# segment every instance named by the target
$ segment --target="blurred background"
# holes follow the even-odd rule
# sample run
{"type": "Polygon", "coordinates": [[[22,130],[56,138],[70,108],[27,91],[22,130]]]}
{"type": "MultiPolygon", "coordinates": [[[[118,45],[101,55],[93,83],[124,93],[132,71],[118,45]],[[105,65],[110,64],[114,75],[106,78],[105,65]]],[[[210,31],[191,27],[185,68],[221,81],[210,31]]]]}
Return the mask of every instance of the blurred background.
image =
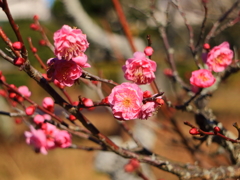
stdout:
{"type": "MultiPolygon", "coordinates": [[[[59,29],[65,24],[82,29],[87,36],[90,46],[86,52],[93,68],[85,69],[90,72],[120,83],[124,81],[121,67],[126,59],[132,57],[133,53],[126,39],[121,25],[111,0],[38,0],[8,0],[9,6],[13,16],[20,28],[21,33],[28,49],[27,37],[31,37],[33,44],[38,50],[39,55],[45,62],[54,55],[48,47],[39,45],[39,42],[42,38],[40,34],[30,28],[34,15],[38,15],[41,24],[51,42],[54,32],[59,29]]],[[[50,151],[48,155],[37,154],[25,143],[24,132],[28,129],[25,124],[6,117],[0,117],[0,179],[13,180],[43,180],[47,179],[70,180],[86,180],[91,179],[106,180],[111,179],[109,175],[96,169],[96,152],[88,152],[80,150],[65,149],[57,149],[50,151]]],[[[176,97],[170,82],[163,74],[163,70],[168,67],[166,61],[166,55],[162,41],[157,28],[151,18],[146,17],[151,9],[152,0],[120,0],[138,51],[143,51],[147,43],[146,36],[150,34],[154,51],[152,59],[158,63],[157,78],[157,84],[174,103],[176,97]]],[[[188,32],[182,18],[173,6],[169,11],[169,19],[164,18],[169,0],[155,0],[158,21],[168,26],[166,30],[171,45],[174,49],[174,55],[180,76],[188,83],[191,71],[196,69],[195,64],[188,45],[188,32]]],[[[235,74],[221,84],[218,90],[214,93],[209,105],[213,110],[218,119],[230,130],[235,131],[232,126],[232,122],[239,122],[239,111],[240,93],[239,75],[235,74]]],[[[164,116],[159,112],[156,117],[160,128],[154,131],[156,137],[164,137],[161,141],[156,141],[152,147],[157,153],[178,161],[186,162],[193,162],[190,155],[186,154],[185,148],[178,144],[178,138],[163,127],[164,116]],[[179,153],[174,155],[177,147],[179,153]]],[[[27,85],[32,92],[32,99],[41,104],[42,98],[48,96],[42,89],[37,88],[37,84],[17,68],[0,58],[0,69],[6,77],[8,83],[18,86],[27,85]]],[[[112,136],[123,135],[118,124],[105,108],[98,108],[93,111],[84,110],[84,114],[106,135],[112,136]]],[[[201,0],[194,1],[180,0],[189,22],[193,27],[196,42],[204,15],[201,0]]],[[[231,48],[235,50],[235,59],[238,59],[240,42],[239,37],[240,26],[237,24],[225,30],[210,41],[212,47],[226,41],[230,42],[231,48]]],[[[209,30],[214,22],[232,6],[234,0],[224,0],[218,1],[208,0],[209,15],[206,28],[209,30]]],[[[67,89],[73,100],[77,102],[79,94],[97,101],[99,98],[96,93],[81,82],[80,84],[67,89]]],[[[0,25],[11,40],[16,42],[16,38],[3,12],[0,12],[0,25]]],[[[188,129],[181,124],[185,119],[194,122],[193,116],[185,113],[177,113],[177,120],[188,137],[188,129]]],[[[153,168],[154,175],[159,178],[174,179],[175,177],[153,168]]],[[[29,57],[31,64],[44,74],[33,54],[29,50],[29,57]]],[[[77,138],[73,138],[77,144],[93,145],[87,141],[77,138]]],[[[238,8],[230,14],[226,21],[238,16],[238,8]]],[[[1,110],[9,110],[0,96],[1,110]]],[[[4,42],[0,41],[0,49],[6,49],[4,42]]],[[[61,110],[56,107],[56,114],[61,116],[61,110]]],[[[99,160],[104,163],[105,159],[99,160]]]]}

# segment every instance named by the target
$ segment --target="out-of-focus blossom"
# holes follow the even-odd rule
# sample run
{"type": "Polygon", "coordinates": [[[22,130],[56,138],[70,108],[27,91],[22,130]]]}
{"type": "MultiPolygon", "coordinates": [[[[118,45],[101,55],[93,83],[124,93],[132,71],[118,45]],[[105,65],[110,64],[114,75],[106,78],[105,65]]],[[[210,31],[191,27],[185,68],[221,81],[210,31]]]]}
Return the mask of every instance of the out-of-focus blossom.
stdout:
{"type": "Polygon", "coordinates": [[[45,97],[42,102],[42,106],[46,109],[52,112],[54,108],[54,102],[52,98],[50,97],[45,97]]]}
{"type": "Polygon", "coordinates": [[[190,82],[191,84],[200,88],[204,88],[209,87],[213,85],[216,79],[215,78],[209,70],[205,69],[200,69],[195,71],[194,72],[193,70],[192,75],[190,79],[190,82]]]}
{"type": "Polygon", "coordinates": [[[158,104],[154,102],[148,102],[144,104],[143,104],[141,108],[141,110],[139,116],[140,119],[147,119],[152,116],[155,111],[156,107],[158,107],[158,104]]]}
{"type": "Polygon", "coordinates": [[[47,139],[45,134],[43,130],[39,129],[37,130],[33,128],[35,127],[31,126],[30,127],[30,131],[31,132],[27,131],[24,133],[26,138],[26,143],[33,146],[36,152],[39,152],[43,154],[47,154],[47,139]]]}
{"type": "Polygon", "coordinates": [[[228,42],[224,42],[218,46],[216,46],[210,50],[207,57],[206,64],[208,65],[209,69],[214,71],[215,72],[219,72],[224,71],[225,68],[232,63],[233,55],[233,51],[230,49],[229,44],[228,42]]]}
{"type": "Polygon", "coordinates": [[[144,84],[151,83],[155,78],[154,72],[156,71],[156,66],[157,66],[155,62],[147,58],[146,57],[144,53],[140,52],[136,52],[133,54],[133,58],[127,59],[126,63],[125,64],[122,68],[124,72],[124,77],[128,80],[135,82],[137,84],[144,84]]]}
{"type": "Polygon", "coordinates": [[[20,86],[19,88],[18,86],[18,91],[23,95],[26,97],[30,97],[31,95],[31,90],[30,92],[27,86],[20,86]]]}
{"type": "Polygon", "coordinates": [[[64,148],[69,147],[71,144],[71,136],[67,131],[63,130],[59,131],[55,134],[55,144],[57,147],[64,148]]]}
{"type": "Polygon", "coordinates": [[[43,116],[38,114],[36,115],[35,115],[33,119],[34,123],[36,123],[38,126],[38,124],[42,124],[44,121],[45,120],[43,116]]]}

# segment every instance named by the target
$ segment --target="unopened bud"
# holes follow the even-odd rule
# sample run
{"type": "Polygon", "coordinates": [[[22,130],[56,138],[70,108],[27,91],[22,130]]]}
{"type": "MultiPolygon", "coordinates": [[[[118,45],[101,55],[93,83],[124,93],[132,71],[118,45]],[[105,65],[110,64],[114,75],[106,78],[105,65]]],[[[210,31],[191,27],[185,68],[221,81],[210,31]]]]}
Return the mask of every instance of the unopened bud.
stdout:
{"type": "Polygon", "coordinates": [[[148,46],[144,49],[145,56],[146,55],[147,56],[151,56],[152,55],[154,51],[152,47],[148,46]]]}
{"type": "Polygon", "coordinates": [[[214,129],[213,129],[215,134],[216,134],[222,130],[217,126],[215,126],[214,129]]]}
{"type": "Polygon", "coordinates": [[[200,133],[197,128],[191,128],[189,131],[190,134],[192,135],[196,135],[200,134],[200,133]]]}
{"type": "Polygon", "coordinates": [[[75,116],[71,114],[70,116],[69,114],[69,120],[72,121],[76,120],[76,117],[75,116]]]}
{"type": "Polygon", "coordinates": [[[30,115],[29,116],[33,114],[35,111],[36,107],[33,105],[30,106],[25,109],[25,110],[26,115],[30,115]]]}
{"type": "Polygon", "coordinates": [[[32,46],[31,50],[34,54],[35,53],[37,52],[37,48],[33,47],[32,46]]]}
{"type": "Polygon", "coordinates": [[[147,90],[143,92],[143,96],[144,98],[148,98],[152,96],[152,93],[149,91],[147,90]]]}
{"type": "Polygon", "coordinates": [[[30,26],[31,29],[34,30],[39,30],[39,26],[36,24],[32,23],[30,26]]]}
{"type": "Polygon", "coordinates": [[[39,20],[39,16],[38,15],[34,15],[33,18],[34,22],[35,21],[39,20]]]}
{"type": "Polygon", "coordinates": [[[43,46],[47,45],[46,44],[46,41],[42,39],[42,40],[39,41],[39,44],[43,46]]]}
{"type": "Polygon", "coordinates": [[[13,62],[15,64],[13,65],[19,66],[24,65],[22,64],[26,61],[22,58],[20,57],[16,57],[18,58],[15,58],[13,62]]]}
{"type": "Polygon", "coordinates": [[[23,46],[23,44],[21,42],[17,41],[13,43],[12,46],[15,50],[21,50],[23,46]]]}
{"type": "Polygon", "coordinates": [[[83,98],[82,101],[84,105],[84,106],[89,107],[94,106],[94,105],[92,100],[87,98],[83,98]]]}
{"type": "Polygon", "coordinates": [[[203,46],[204,49],[209,50],[210,49],[210,45],[207,43],[206,42],[203,46]]]}

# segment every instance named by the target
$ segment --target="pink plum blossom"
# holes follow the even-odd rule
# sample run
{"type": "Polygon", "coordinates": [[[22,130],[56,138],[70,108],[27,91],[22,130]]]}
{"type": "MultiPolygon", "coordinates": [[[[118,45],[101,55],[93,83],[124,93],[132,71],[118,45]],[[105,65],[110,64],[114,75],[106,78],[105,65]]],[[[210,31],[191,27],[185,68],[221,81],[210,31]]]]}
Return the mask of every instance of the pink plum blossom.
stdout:
{"type": "Polygon", "coordinates": [[[64,148],[69,147],[71,144],[71,136],[67,131],[63,130],[59,131],[55,134],[55,144],[57,147],[64,148]]]}
{"type": "Polygon", "coordinates": [[[53,82],[55,79],[59,81],[62,85],[67,86],[69,87],[73,85],[76,79],[77,80],[82,74],[82,70],[80,66],[75,62],[72,60],[66,61],[68,60],[60,60],[56,58],[55,58],[48,60],[47,64],[50,66],[47,72],[48,79],[49,78],[51,78],[53,82]]]}
{"type": "Polygon", "coordinates": [[[200,70],[193,71],[191,76],[190,81],[191,84],[200,88],[204,88],[209,87],[213,85],[216,79],[215,78],[209,70],[205,69],[198,69],[200,70]]]}
{"type": "Polygon", "coordinates": [[[88,40],[87,42],[86,34],[83,34],[81,30],[80,29],[72,28],[71,27],[67,25],[63,25],[62,28],[55,32],[53,37],[54,41],[55,51],[54,51],[56,56],[60,59],[64,59],[69,60],[76,57],[81,56],[81,54],[85,52],[89,45],[88,40]]]}
{"type": "Polygon", "coordinates": [[[47,148],[48,150],[47,143],[47,139],[45,134],[43,130],[39,129],[37,130],[33,128],[35,127],[31,126],[30,127],[30,132],[28,131],[25,132],[26,142],[28,144],[33,146],[37,153],[38,152],[39,152],[43,154],[47,154],[47,148]]]}
{"type": "Polygon", "coordinates": [[[42,124],[44,121],[45,120],[43,116],[38,114],[34,116],[33,120],[35,124],[42,124]]]}
{"type": "Polygon", "coordinates": [[[52,112],[54,107],[54,102],[52,98],[50,97],[45,97],[42,102],[42,106],[46,109],[52,112]]]}
{"type": "Polygon", "coordinates": [[[31,92],[29,90],[27,86],[20,86],[19,88],[18,86],[18,91],[23,95],[26,97],[30,97],[31,96],[31,92]]]}
{"type": "Polygon", "coordinates": [[[140,119],[147,119],[152,116],[155,111],[156,107],[158,107],[158,104],[154,102],[148,102],[144,104],[143,104],[141,108],[141,110],[139,116],[140,119]]]}
{"type": "Polygon", "coordinates": [[[91,65],[87,63],[88,58],[87,55],[86,55],[83,53],[81,54],[77,57],[72,58],[72,60],[78,64],[81,68],[86,68],[91,67],[91,65]]]}
{"type": "Polygon", "coordinates": [[[231,64],[233,57],[233,51],[229,48],[229,44],[228,42],[224,42],[218,46],[216,46],[210,50],[207,57],[206,64],[208,65],[209,69],[214,71],[215,72],[219,72],[224,71],[224,70],[227,66],[231,64]]]}
{"type": "Polygon", "coordinates": [[[115,86],[112,90],[111,94],[108,96],[108,100],[111,108],[113,112],[114,117],[120,120],[129,120],[138,118],[141,109],[143,97],[143,93],[141,89],[135,84],[130,83],[126,82],[127,83],[122,83],[121,85],[115,86]]]}
{"type": "Polygon", "coordinates": [[[154,51],[152,47],[151,46],[147,46],[144,50],[145,55],[148,56],[152,56],[152,55],[154,51]]]}
{"type": "Polygon", "coordinates": [[[146,57],[144,53],[140,52],[136,52],[133,54],[133,58],[128,58],[125,64],[122,68],[124,72],[124,77],[128,80],[135,82],[137,84],[144,84],[151,83],[155,78],[154,72],[156,71],[156,63],[153,61],[147,58],[146,57]]]}

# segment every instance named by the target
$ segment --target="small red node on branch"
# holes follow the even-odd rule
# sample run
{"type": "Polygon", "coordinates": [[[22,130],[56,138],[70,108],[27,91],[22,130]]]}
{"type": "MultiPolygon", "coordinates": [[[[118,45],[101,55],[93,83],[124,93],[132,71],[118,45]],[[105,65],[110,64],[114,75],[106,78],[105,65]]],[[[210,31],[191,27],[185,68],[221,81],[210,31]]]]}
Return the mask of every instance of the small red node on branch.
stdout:
{"type": "Polygon", "coordinates": [[[192,135],[196,135],[200,134],[200,133],[197,128],[191,128],[189,131],[190,134],[192,135]]]}
{"type": "Polygon", "coordinates": [[[206,42],[203,46],[204,49],[209,50],[210,49],[210,45],[207,43],[206,42]]]}
{"type": "Polygon", "coordinates": [[[108,104],[109,103],[108,98],[108,96],[106,97],[103,99],[102,99],[101,103],[104,104],[108,104]]]}
{"type": "Polygon", "coordinates": [[[219,131],[220,132],[221,129],[217,126],[215,127],[214,128],[214,132],[216,135],[219,131]]]}
{"type": "Polygon", "coordinates": [[[10,94],[9,92],[9,96],[8,94],[9,98],[13,99],[14,98],[17,96],[16,93],[11,92],[10,94]]]}
{"type": "Polygon", "coordinates": [[[170,68],[166,68],[166,70],[165,68],[163,72],[164,74],[165,75],[169,77],[172,77],[173,76],[173,72],[170,68]]]}
{"type": "Polygon", "coordinates": [[[39,26],[36,24],[32,23],[30,26],[31,29],[34,30],[39,30],[39,26]]]}
{"type": "Polygon", "coordinates": [[[33,105],[29,106],[25,109],[25,111],[26,115],[30,115],[29,116],[33,114],[35,111],[36,107],[33,105]]]}
{"type": "Polygon", "coordinates": [[[22,58],[20,57],[16,57],[18,58],[15,58],[13,62],[15,64],[13,65],[19,66],[24,65],[22,64],[26,61],[22,58]]]}
{"type": "Polygon", "coordinates": [[[144,49],[145,56],[146,55],[147,56],[151,56],[152,55],[154,51],[152,47],[148,46],[144,49]]]}
{"type": "Polygon", "coordinates": [[[160,98],[156,98],[156,104],[157,102],[160,106],[164,105],[164,100],[160,98]]]}
{"type": "Polygon", "coordinates": [[[15,123],[17,124],[21,124],[22,123],[22,119],[20,118],[15,118],[15,123]]]}
{"type": "Polygon", "coordinates": [[[83,101],[84,106],[89,107],[90,107],[94,106],[93,101],[90,99],[86,98],[82,98],[82,103],[83,101]]]}
{"type": "Polygon", "coordinates": [[[7,96],[6,90],[5,92],[3,89],[0,89],[0,96],[5,97],[7,96]]]}
{"type": "Polygon", "coordinates": [[[39,20],[39,16],[38,15],[34,15],[33,18],[34,22],[35,21],[39,20]]]}
{"type": "Polygon", "coordinates": [[[72,121],[76,120],[76,117],[75,116],[71,114],[70,116],[69,114],[69,120],[72,121]]]}
{"type": "Polygon", "coordinates": [[[17,41],[13,43],[12,46],[15,50],[21,50],[23,46],[23,43],[22,43],[18,41],[17,41]]]}
{"type": "Polygon", "coordinates": [[[98,83],[98,81],[90,81],[95,85],[99,84],[98,83]]]}
{"type": "Polygon", "coordinates": [[[140,167],[140,162],[136,159],[131,159],[129,163],[135,168],[136,168],[136,169],[140,167]]]}
{"type": "Polygon", "coordinates": [[[124,167],[125,172],[133,172],[135,169],[132,164],[126,164],[124,167]]]}
{"type": "Polygon", "coordinates": [[[143,92],[143,96],[144,98],[148,98],[152,96],[152,93],[149,91],[147,90],[143,92]]]}
{"type": "Polygon", "coordinates": [[[31,50],[34,54],[35,53],[37,52],[37,48],[33,47],[32,46],[31,50]]]}
{"type": "Polygon", "coordinates": [[[39,44],[43,46],[47,45],[46,44],[46,41],[43,39],[39,41],[39,44]]]}

